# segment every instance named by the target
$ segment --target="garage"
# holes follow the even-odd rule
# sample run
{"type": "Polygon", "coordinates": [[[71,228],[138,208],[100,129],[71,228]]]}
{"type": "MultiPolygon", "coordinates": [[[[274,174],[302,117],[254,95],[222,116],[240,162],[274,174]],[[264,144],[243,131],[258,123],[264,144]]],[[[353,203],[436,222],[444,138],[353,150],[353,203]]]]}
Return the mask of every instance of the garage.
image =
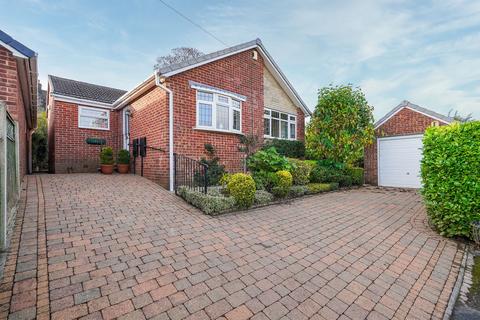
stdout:
{"type": "Polygon", "coordinates": [[[422,135],[413,135],[411,136],[405,136],[381,138],[378,139],[378,186],[398,187],[421,188],[420,163],[422,156],[422,135]]]}
{"type": "Polygon", "coordinates": [[[421,188],[420,166],[422,157],[422,138],[426,129],[431,126],[449,125],[454,119],[414,104],[407,101],[403,101],[374,124],[376,138],[375,142],[365,148],[364,162],[365,174],[365,182],[368,184],[389,187],[414,188],[421,188]]]}

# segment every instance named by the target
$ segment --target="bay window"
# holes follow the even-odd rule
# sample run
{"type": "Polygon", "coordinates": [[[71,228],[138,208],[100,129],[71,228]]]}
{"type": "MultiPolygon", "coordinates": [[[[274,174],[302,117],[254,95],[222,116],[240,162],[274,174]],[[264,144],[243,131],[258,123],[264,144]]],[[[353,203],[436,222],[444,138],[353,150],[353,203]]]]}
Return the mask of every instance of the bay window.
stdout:
{"type": "Polygon", "coordinates": [[[110,111],[108,110],[97,108],[78,106],[78,124],[79,128],[93,129],[102,130],[109,130],[109,121],[110,111]]]}
{"type": "Polygon", "coordinates": [[[267,138],[283,139],[294,140],[296,139],[296,116],[270,109],[264,108],[264,136],[267,138]]]}
{"type": "Polygon", "coordinates": [[[198,90],[196,95],[197,99],[197,128],[202,129],[208,129],[220,131],[241,132],[241,101],[227,95],[213,92],[202,91],[198,90]]]}

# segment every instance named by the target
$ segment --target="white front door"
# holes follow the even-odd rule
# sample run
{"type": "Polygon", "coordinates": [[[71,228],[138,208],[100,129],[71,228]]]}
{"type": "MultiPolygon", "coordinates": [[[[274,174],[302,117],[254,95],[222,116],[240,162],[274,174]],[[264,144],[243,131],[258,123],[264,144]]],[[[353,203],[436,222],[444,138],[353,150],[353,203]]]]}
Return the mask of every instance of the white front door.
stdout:
{"type": "Polygon", "coordinates": [[[130,120],[128,108],[124,108],[123,111],[123,148],[127,150],[129,150],[130,127],[130,120]]]}
{"type": "Polygon", "coordinates": [[[382,138],[378,138],[378,184],[381,186],[414,188],[421,188],[420,164],[422,157],[422,135],[412,135],[410,136],[403,136],[382,138]]]}

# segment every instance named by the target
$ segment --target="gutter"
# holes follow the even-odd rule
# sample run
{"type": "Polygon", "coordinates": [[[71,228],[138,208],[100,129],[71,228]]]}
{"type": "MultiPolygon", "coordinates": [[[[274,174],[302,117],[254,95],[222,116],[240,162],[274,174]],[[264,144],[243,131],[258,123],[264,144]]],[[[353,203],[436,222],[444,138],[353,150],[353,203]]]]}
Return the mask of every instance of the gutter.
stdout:
{"type": "Polygon", "coordinates": [[[164,90],[168,93],[169,97],[169,187],[170,191],[174,192],[174,154],[173,150],[174,146],[173,133],[173,91],[168,88],[164,85],[164,79],[161,79],[158,71],[155,71],[155,85],[160,88],[164,90]]]}

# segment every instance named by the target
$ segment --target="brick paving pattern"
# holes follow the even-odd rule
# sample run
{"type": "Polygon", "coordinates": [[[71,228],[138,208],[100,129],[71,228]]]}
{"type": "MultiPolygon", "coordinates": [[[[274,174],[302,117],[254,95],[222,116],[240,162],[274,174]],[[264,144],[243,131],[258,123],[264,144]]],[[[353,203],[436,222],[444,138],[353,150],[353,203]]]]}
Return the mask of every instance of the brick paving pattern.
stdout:
{"type": "Polygon", "coordinates": [[[324,194],[296,200],[290,203],[215,217],[206,216],[148,180],[130,175],[73,174],[28,176],[21,200],[11,247],[0,287],[0,319],[75,319],[281,319],[442,319],[458,272],[464,250],[454,242],[440,237],[426,226],[424,209],[420,197],[412,192],[388,191],[368,188],[324,194]]]}

